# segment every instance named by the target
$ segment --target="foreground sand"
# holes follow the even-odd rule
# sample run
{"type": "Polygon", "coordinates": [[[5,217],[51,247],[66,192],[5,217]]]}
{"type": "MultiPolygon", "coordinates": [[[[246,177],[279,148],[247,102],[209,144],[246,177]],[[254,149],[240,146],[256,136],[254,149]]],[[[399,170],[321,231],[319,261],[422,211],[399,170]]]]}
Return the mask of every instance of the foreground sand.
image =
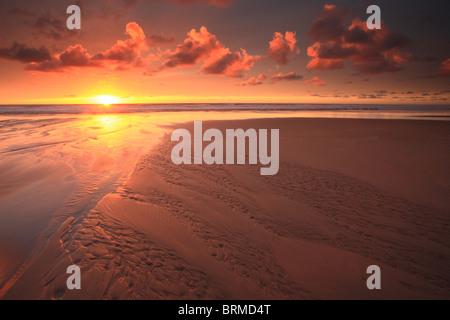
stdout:
{"type": "MultiPolygon", "coordinates": [[[[142,299],[269,299],[450,298],[450,205],[448,198],[450,187],[450,127],[446,121],[310,119],[268,119],[264,120],[216,121],[204,122],[204,128],[280,128],[280,172],[274,177],[259,176],[259,166],[174,166],[170,159],[171,144],[169,134],[147,155],[140,160],[130,177],[114,191],[107,194],[85,215],[68,217],[50,237],[37,256],[24,265],[0,292],[5,299],[39,298],[46,299],[142,299]],[[74,262],[82,271],[82,291],[66,290],[66,267],[74,262]],[[380,265],[382,272],[382,290],[372,292],[366,288],[366,268],[373,264],[380,265]]],[[[191,122],[173,128],[192,128],[191,122]]]]}

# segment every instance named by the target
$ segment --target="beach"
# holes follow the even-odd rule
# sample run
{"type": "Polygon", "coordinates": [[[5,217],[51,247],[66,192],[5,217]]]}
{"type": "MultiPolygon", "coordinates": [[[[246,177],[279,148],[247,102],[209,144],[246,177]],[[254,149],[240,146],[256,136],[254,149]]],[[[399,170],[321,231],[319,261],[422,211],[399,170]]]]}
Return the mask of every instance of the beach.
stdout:
{"type": "Polygon", "coordinates": [[[21,133],[28,132],[28,149],[16,148],[24,142],[17,141],[10,122],[2,145],[0,199],[0,298],[7,299],[450,299],[450,205],[448,198],[450,187],[450,127],[448,121],[360,119],[333,119],[257,116],[237,112],[229,115],[212,116],[207,113],[177,114],[176,119],[163,115],[115,115],[104,119],[74,120],[68,115],[59,122],[46,120],[31,130],[18,122],[16,126],[21,133]],[[170,133],[179,128],[192,130],[194,120],[204,119],[203,129],[280,129],[280,164],[278,174],[261,177],[259,165],[174,165],[171,160],[171,151],[176,143],[170,140],[170,133]],[[81,266],[82,290],[68,290],[66,268],[73,264],[81,266]],[[372,264],[381,268],[381,290],[368,290],[366,270],[372,264]]]}

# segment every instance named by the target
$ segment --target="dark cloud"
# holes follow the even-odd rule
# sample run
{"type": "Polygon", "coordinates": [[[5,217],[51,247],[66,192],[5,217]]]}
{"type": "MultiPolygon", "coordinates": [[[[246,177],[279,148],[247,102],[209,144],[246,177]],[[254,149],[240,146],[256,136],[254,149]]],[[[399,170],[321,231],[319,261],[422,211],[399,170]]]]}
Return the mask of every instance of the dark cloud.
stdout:
{"type": "Polygon", "coordinates": [[[377,99],[381,98],[381,96],[372,94],[361,94],[357,97],[360,99],[377,99]]]}
{"type": "Polygon", "coordinates": [[[347,10],[331,5],[325,5],[317,20],[311,26],[309,32],[310,37],[316,42],[309,47],[307,53],[312,59],[308,64],[308,68],[314,70],[330,70],[342,68],[346,60],[352,61],[355,68],[360,74],[374,74],[386,72],[395,72],[401,70],[404,63],[411,59],[411,54],[403,49],[410,42],[409,38],[389,30],[382,22],[382,30],[369,30],[365,23],[358,18],[354,19],[349,27],[344,28],[344,24],[347,14],[347,10]]]}
{"type": "Polygon", "coordinates": [[[34,31],[33,34],[37,36],[43,36],[51,39],[58,40],[67,39],[65,38],[71,37],[77,34],[77,30],[69,30],[66,26],[66,21],[61,19],[52,17],[48,14],[44,14],[37,17],[37,18],[30,20],[26,20],[26,24],[32,27],[34,31]]]}
{"type": "Polygon", "coordinates": [[[78,44],[74,46],[70,46],[61,53],[55,56],[53,56],[51,60],[42,62],[34,62],[30,63],[26,66],[26,70],[35,71],[50,72],[61,71],[66,68],[71,67],[99,67],[102,65],[98,62],[92,61],[91,56],[81,45],[78,44]]]}
{"type": "MultiPolygon", "coordinates": [[[[375,90],[371,93],[362,93],[357,97],[360,99],[380,99],[388,97],[388,91],[386,90],[375,90]]],[[[391,92],[391,94],[395,94],[395,92],[391,92]]]]}
{"type": "Polygon", "coordinates": [[[0,59],[4,59],[13,60],[19,61],[23,63],[38,62],[42,62],[50,60],[51,58],[49,51],[45,47],[37,48],[31,48],[23,44],[15,42],[9,47],[5,48],[0,48],[0,59]]]}
{"type": "Polygon", "coordinates": [[[32,34],[37,37],[42,36],[50,39],[59,40],[68,38],[77,34],[77,32],[73,30],[69,30],[66,26],[66,22],[64,19],[56,18],[47,13],[45,14],[37,14],[33,12],[26,9],[16,8],[12,9],[6,10],[6,14],[16,16],[22,19],[25,25],[32,28],[32,34]]]}
{"type": "Polygon", "coordinates": [[[348,9],[341,8],[334,5],[325,5],[323,9],[319,14],[317,19],[311,25],[308,32],[309,36],[316,41],[325,41],[334,40],[339,38],[345,33],[344,22],[349,13],[348,9]]]}

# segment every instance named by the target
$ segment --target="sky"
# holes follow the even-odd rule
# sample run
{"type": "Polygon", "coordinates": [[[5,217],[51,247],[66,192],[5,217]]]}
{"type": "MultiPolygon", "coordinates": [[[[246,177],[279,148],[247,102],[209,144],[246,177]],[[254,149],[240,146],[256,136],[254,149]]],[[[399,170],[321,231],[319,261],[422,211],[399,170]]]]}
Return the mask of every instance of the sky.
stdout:
{"type": "Polygon", "coordinates": [[[98,96],[111,96],[121,103],[282,103],[395,104],[448,105],[450,100],[450,3],[446,1],[362,1],[240,0],[18,0],[14,1],[0,0],[0,104],[59,104],[98,103],[98,96]],[[81,30],[69,30],[65,24],[69,16],[66,12],[69,5],[78,5],[81,10],[81,30]],[[381,8],[381,30],[368,30],[366,21],[370,15],[366,13],[367,7],[374,4],[381,8]]]}

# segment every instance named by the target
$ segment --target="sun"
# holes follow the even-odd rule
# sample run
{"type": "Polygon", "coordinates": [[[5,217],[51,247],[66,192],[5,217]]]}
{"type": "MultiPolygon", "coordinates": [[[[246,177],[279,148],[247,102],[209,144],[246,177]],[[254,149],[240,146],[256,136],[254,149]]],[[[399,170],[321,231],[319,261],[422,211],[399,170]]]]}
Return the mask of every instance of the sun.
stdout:
{"type": "Polygon", "coordinates": [[[115,104],[119,102],[119,99],[116,97],[108,95],[100,95],[96,97],[96,99],[99,104],[103,104],[104,106],[108,106],[112,104],[115,104]]]}

